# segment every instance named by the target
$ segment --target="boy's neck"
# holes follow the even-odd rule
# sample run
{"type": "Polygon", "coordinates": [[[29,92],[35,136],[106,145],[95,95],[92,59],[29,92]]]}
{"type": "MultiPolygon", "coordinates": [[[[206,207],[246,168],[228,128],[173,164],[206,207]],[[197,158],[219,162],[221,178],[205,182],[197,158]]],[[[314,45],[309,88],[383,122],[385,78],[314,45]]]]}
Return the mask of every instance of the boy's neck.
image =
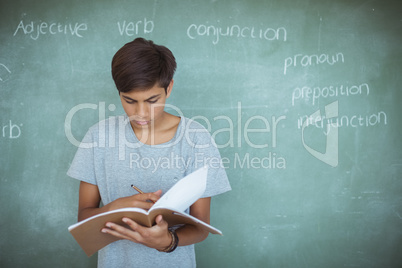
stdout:
{"type": "Polygon", "coordinates": [[[168,142],[173,139],[176,133],[178,126],[180,122],[180,117],[175,116],[165,112],[164,118],[163,116],[158,124],[154,124],[145,128],[139,129],[134,127],[132,123],[131,123],[134,133],[139,141],[145,144],[150,145],[155,145],[162,144],[168,142]]]}

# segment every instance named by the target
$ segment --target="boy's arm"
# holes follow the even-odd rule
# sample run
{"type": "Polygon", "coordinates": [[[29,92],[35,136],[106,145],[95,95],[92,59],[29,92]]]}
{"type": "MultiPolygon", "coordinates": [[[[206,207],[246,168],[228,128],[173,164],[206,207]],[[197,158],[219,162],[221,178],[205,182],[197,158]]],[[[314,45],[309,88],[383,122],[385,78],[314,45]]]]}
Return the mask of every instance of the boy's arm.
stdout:
{"type": "Polygon", "coordinates": [[[78,217],[78,221],[81,221],[85,219],[100,213],[104,212],[99,207],[101,199],[99,191],[97,186],[84,182],[81,181],[79,189],[79,196],[78,217]]]}
{"type": "Polygon", "coordinates": [[[79,200],[78,217],[78,221],[80,221],[95,215],[112,210],[120,208],[129,207],[136,207],[144,209],[149,209],[153,204],[146,200],[151,200],[156,202],[159,199],[161,192],[160,190],[154,193],[150,193],[138,194],[131,196],[118,199],[102,207],[99,207],[101,199],[98,187],[95,185],[81,181],[79,191],[79,200]]]}
{"type": "MultiPolygon", "coordinates": [[[[206,239],[209,233],[209,232],[197,227],[193,225],[186,225],[176,230],[176,232],[179,238],[179,246],[184,246],[193,244],[198,243],[206,239]]],[[[191,215],[199,219],[208,224],[210,224],[210,209],[211,197],[206,198],[202,198],[196,201],[190,208],[190,215],[191,215]]]]}

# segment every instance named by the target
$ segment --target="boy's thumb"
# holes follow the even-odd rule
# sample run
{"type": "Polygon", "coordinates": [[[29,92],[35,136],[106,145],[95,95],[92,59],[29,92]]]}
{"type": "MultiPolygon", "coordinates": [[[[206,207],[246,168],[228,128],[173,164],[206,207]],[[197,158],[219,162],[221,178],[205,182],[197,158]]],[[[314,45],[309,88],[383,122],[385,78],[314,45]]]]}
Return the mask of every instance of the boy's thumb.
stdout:
{"type": "Polygon", "coordinates": [[[167,222],[165,221],[164,220],[162,215],[159,215],[157,216],[155,222],[156,220],[157,225],[161,225],[166,224],[167,226],[167,222]]]}
{"type": "Polygon", "coordinates": [[[162,190],[157,190],[157,191],[153,193],[159,196],[161,196],[162,192],[162,190]]]}

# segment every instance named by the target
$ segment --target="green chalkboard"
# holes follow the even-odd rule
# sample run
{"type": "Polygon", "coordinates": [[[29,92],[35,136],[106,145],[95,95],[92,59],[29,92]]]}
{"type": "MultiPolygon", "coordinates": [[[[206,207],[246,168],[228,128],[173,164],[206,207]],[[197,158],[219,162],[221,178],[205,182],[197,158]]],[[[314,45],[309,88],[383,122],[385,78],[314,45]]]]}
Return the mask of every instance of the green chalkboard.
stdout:
{"type": "Polygon", "coordinates": [[[212,200],[212,224],[225,232],[223,237],[212,236],[196,246],[198,267],[400,267],[402,262],[402,125],[400,117],[402,113],[402,1],[302,1],[288,0],[144,1],[57,1],[43,0],[33,1],[7,0],[0,3],[0,202],[1,206],[0,267],[96,267],[96,256],[88,259],[68,232],[67,227],[76,221],[79,183],[65,175],[79,143],[89,126],[104,118],[123,113],[110,72],[111,58],[120,46],[140,36],[168,46],[176,56],[178,67],[169,110],[197,120],[209,129],[219,146],[233,190],[212,200]]]}

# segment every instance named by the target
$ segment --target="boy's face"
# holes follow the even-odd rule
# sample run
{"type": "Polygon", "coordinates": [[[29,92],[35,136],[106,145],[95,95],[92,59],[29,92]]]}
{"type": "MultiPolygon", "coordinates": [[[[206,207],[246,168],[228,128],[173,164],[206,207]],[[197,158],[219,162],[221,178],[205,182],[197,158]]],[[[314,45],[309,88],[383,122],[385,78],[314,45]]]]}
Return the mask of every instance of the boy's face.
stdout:
{"type": "Polygon", "coordinates": [[[173,79],[165,93],[165,89],[156,85],[148,90],[142,91],[132,91],[125,93],[121,92],[120,97],[123,108],[130,119],[130,122],[134,130],[142,130],[154,128],[158,127],[163,120],[165,114],[164,107],[166,100],[170,95],[172,89],[173,83],[173,79]]]}

